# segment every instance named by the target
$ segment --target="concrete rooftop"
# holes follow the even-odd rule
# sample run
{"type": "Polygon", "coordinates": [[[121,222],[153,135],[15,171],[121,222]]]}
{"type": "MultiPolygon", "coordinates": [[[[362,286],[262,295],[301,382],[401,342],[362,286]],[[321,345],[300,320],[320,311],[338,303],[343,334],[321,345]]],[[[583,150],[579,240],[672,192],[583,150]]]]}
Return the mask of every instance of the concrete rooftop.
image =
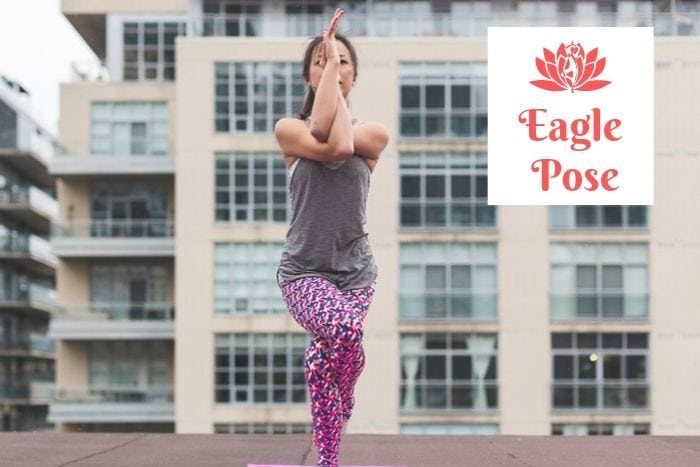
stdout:
{"type": "MultiPolygon", "coordinates": [[[[593,467],[683,467],[700,466],[700,436],[589,436],[585,437],[500,435],[496,436],[438,436],[345,434],[341,450],[341,465],[405,466],[410,467],[495,467],[499,466],[568,467],[588,466],[593,467]]],[[[264,435],[115,433],[42,433],[0,433],[0,466],[23,467],[101,466],[188,467],[210,466],[245,467],[249,464],[291,464],[314,465],[315,452],[310,442],[310,435],[264,435]]]]}

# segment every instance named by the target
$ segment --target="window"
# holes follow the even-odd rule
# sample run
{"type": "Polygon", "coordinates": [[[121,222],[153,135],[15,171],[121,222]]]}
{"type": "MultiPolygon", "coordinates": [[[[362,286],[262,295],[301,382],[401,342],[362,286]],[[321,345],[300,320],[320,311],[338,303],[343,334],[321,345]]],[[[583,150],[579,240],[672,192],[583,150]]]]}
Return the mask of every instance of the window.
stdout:
{"type": "Polygon", "coordinates": [[[497,320],[496,248],[495,244],[483,243],[405,243],[400,245],[400,316],[402,320],[441,320],[458,319],[497,320]]]}
{"type": "Polygon", "coordinates": [[[133,181],[122,181],[118,182],[93,182],[91,189],[91,236],[96,237],[164,237],[173,235],[171,221],[166,220],[166,212],[168,201],[167,187],[162,184],[133,181]]]}
{"type": "Polygon", "coordinates": [[[400,155],[400,176],[401,180],[400,223],[403,228],[444,228],[495,227],[495,220],[496,207],[487,205],[487,161],[485,153],[423,153],[405,152],[400,155]]]}
{"type": "Polygon", "coordinates": [[[203,36],[259,36],[261,33],[261,8],[262,2],[259,0],[203,0],[203,36]]]}
{"type": "Polygon", "coordinates": [[[456,423],[452,424],[444,423],[424,423],[420,424],[414,423],[402,423],[400,426],[400,434],[425,435],[499,435],[499,428],[497,424],[485,424],[468,423],[460,424],[456,423]]]}
{"type": "Polygon", "coordinates": [[[552,424],[552,435],[578,435],[582,436],[591,435],[646,435],[650,434],[650,429],[649,424],[641,423],[632,424],[628,423],[589,423],[585,424],[575,423],[567,424],[552,424]]]}
{"type": "Polygon", "coordinates": [[[648,224],[647,215],[647,206],[551,206],[550,211],[550,224],[552,229],[583,229],[587,228],[604,229],[646,228],[648,224]]]}
{"type": "Polygon", "coordinates": [[[222,314],[255,314],[286,313],[286,308],[276,278],[276,274],[282,252],[283,243],[216,243],[214,249],[214,294],[215,312],[222,314]]]}
{"type": "MultiPolygon", "coordinates": [[[[318,35],[325,28],[324,19],[328,14],[324,15],[324,0],[294,0],[289,2],[285,2],[285,6],[287,22],[287,35],[294,36],[307,36],[318,35]]],[[[329,13],[332,18],[332,13],[329,13]]]]}
{"type": "Polygon", "coordinates": [[[550,315],[553,320],[600,319],[647,319],[649,310],[648,260],[648,245],[641,243],[553,243],[550,247],[550,315]]]}
{"type": "Polygon", "coordinates": [[[163,156],[169,153],[168,135],[168,110],[166,102],[145,102],[96,102],[92,103],[91,140],[91,154],[97,156],[163,156]]]}
{"type": "Polygon", "coordinates": [[[491,410],[497,408],[497,337],[493,334],[457,333],[412,333],[400,335],[401,371],[400,404],[402,411],[459,409],[472,410],[491,410]]]}
{"type": "Polygon", "coordinates": [[[169,268],[165,265],[147,264],[103,264],[97,263],[91,265],[90,287],[91,291],[90,304],[90,311],[100,316],[105,316],[113,320],[172,320],[171,285],[173,281],[169,268]]]}
{"type": "Polygon", "coordinates": [[[480,63],[401,63],[400,68],[400,134],[404,137],[448,137],[452,138],[457,137],[485,138],[487,131],[487,89],[486,64],[480,63]]]}
{"type": "Polygon", "coordinates": [[[175,79],[175,38],[186,34],[186,23],[177,21],[149,21],[145,22],[123,22],[123,80],[128,81],[136,80],[141,81],[159,81],[175,79]]]}
{"type": "Polygon", "coordinates": [[[304,94],[304,86],[301,79],[301,63],[288,63],[232,62],[230,63],[216,63],[215,96],[215,126],[217,132],[273,132],[276,121],[283,117],[295,115],[300,111],[304,94]]]}
{"type": "Polygon", "coordinates": [[[308,341],[306,334],[215,334],[215,402],[231,404],[244,403],[267,404],[302,403],[306,401],[306,386],[303,367],[304,354],[308,341]]]}
{"type": "Polygon", "coordinates": [[[235,152],[231,153],[215,154],[215,212],[216,220],[231,223],[260,222],[279,222],[284,223],[288,220],[289,206],[287,200],[287,172],[283,161],[278,153],[235,152]]]}
{"type": "Polygon", "coordinates": [[[144,393],[149,388],[164,390],[163,396],[172,390],[173,347],[171,343],[164,341],[100,341],[89,343],[89,385],[96,389],[117,390],[119,386],[144,393]]]}
{"type": "Polygon", "coordinates": [[[312,425],[308,423],[232,423],[228,424],[214,424],[214,433],[252,434],[288,434],[311,433],[312,429],[312,425]]]}
{"type": "Polygon", "coordinates": [[[553,383],[552,392],[552,408],[557,409],[584,409],[593,410],[616,409],[647,409],[649,404],[649,384],[647,372],[648,347],[648,333],[553,333],[551,338],[552,350],[553,383]]]}

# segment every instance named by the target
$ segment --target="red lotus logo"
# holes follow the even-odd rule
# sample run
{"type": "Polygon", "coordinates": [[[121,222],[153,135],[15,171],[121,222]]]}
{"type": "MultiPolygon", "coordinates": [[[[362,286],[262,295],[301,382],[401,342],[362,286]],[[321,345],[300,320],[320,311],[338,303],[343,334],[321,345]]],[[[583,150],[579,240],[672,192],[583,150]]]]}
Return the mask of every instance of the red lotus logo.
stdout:
{"type": "Polygon", "coordinates": [[[611,83],[610,81],[593,79],[603,72],[606,62],[606,57],[598,58],[598,47],[585,54],[580,42],[576,44],[572,43],[566,47],[562,42],[557,51],[556,57],[549,49],[543,48],[544,60],[538,57],[535,60],[538,71],[546,79],[530,81],[532,85],[548,91],[558,91],[569,90],[573,93],[575,91],[591,91],[599,89],[611,83]]]}

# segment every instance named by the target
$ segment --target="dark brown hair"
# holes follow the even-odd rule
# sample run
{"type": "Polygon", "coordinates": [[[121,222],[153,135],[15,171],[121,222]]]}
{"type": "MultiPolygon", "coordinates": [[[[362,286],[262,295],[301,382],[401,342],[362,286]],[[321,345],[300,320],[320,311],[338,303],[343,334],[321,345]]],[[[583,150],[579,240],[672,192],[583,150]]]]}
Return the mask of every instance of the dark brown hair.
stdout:
{"type": "MultiPolygon", "coordinates": [[[[304,56],[302,75],[304,82],[310,82],[310,67],[312,62],[314,49],[322,42],[322,36],[316,36],[309,40],[304,56]]],[[[308,85],[301,111],[297,117],[301,119],[306,119],[311,113],[315,98],[315,94],[310,85],[308,85]]],[[[342,42],[348,49],[354,69],[354,74],[353,79],[356,79],[358,67],[358,58],[354,47],[351,43],[348,38],[340,34],[335,34],[336,39],[342,42]]]]}

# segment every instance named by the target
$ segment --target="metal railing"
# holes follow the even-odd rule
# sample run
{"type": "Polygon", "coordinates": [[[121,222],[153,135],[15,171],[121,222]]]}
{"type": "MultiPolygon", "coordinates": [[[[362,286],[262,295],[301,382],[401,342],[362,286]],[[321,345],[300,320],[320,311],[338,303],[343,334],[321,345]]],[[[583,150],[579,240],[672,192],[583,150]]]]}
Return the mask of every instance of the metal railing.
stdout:
{"type": "Polygon", "coordinates": [[[18,185],[14,185],[9,188],[0,190],[0,204],[27,204],[44,213],[49,217],[53,218],[57,217],[59,209],[57,200],[53,198],[48,194],[34,186],[23,187],[18,185]]]}
{"type": "MultiPolygon", "coordinates": [[[[366,14],[346,13],[339,32],[353,36],[388,37],[444,36],[485,37],[489,26],[552,26],[653,27],[656,35],[700,35],[700,13],[655,13],[651,12],[585,13],[549,13],[535,14],[516,12],[496,12],[484,14],[462,13],[434,13],[428,10],[424,12],[404,13],[390,13],[374,11],[366,14]]],[[[328,23],[328,13],[314,15],[294,15],[274,16],[258,14],[245,14],[217,15],[205,14],[192,18],[189,25],[189,35],[201,36],[293,37],[298,36],[310,36],[319,34],[328,23]]]]}
{"type": "Polygon", "coordinates": [[[95,302],[88,304],[61,304],[54,319],[71,320],[122,321],[173,321],[175,317],[175,308],[173,302],[95,302]]]}
{"type": "Polygon", "coordinates": [[[110,238],[162,238],[174,236],[174,219],[126,220],[115,220],[107,219],[105,220],[92,220],[65,222],[60,222],[52,224],[52,237],[73,237],[110,238]]]}
{"type": "Polygon", "coordinates": [[[0,350],[11,351],[17,350],[24,351],[33,351],[49,353],[55,353],[55,341],[44,334],[38,333],[29,333],[29,334],[4,340],[0,340],[0,350]]]}
{"type": "Polygon", "coordinates": [[[56,258],[51,251],[51,246],[50,242],[36,235],[31,235],[22,234],[14,236],[8,236],[0,237],[0,252],[24,253],[28,253],[49,261],[55,262],[56,258]]]}
{"type": "Polygon", "coordinates": [[[30,284],[27,286],[22,287],[14,286],[3,289],[0,289],[0,303],[7,302],[32,302],[54,307],[56,302],[56,292],[54,289],[38,284],[30,284]]]}
{"type": "Polygon", "coordinates": [[[55,403],[165,403],[172,403],[174,399],[174,391],[172,386],[164,385],[157,385],[145,387],[125,385],[120,385],[96,386],[55,386],[51,391],[51,401],[55,403]]]}

